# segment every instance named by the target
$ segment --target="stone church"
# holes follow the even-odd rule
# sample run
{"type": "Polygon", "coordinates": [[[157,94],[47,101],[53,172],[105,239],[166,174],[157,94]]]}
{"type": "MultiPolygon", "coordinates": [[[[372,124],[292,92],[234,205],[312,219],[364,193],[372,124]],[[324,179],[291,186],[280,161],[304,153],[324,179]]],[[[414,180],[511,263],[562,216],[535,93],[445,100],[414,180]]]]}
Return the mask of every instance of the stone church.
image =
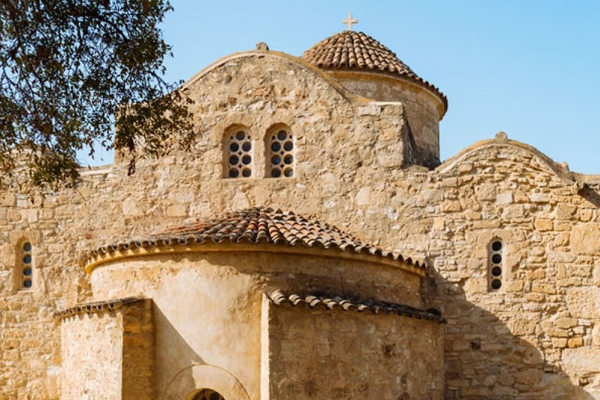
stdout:
{"type": "Polygon", "coordinates": [[[314,399],[475,400],[479,399],[600,400],[600,177],[574,173],[530,146],[510,139],[502,132],[440,162],[439,124],[449,104],[441,90],[416,74],[389,49],[367,34],[347,30],[329,37],[297,57],[271,50],[262,42],[255,50],[229,55],[194,75],[181,89],[191,98],[196,138],[193,150],[139,163],[136,174],[128,176],[127,161],[116,158],[114,164],[83,171],[78,187],[38,196],[8,190],[0,193],[0,400],[257,400],[314,399]]]}

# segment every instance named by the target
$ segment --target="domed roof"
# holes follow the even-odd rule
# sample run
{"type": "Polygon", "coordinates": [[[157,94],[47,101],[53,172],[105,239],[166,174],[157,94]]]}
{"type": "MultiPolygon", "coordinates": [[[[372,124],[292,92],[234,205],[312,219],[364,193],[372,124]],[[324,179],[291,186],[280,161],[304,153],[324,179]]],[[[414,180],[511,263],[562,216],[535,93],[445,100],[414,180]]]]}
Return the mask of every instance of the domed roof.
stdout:
{"type": "Polygon", "coordinates": [[[142,248],[147,248],[187,244],[222,243],[244,243],[281,245],[328,249],[336,249],[340,251],[348,251],[386,258],[413,266],[418,269],[423,270],[424,266],[417,261],[397,255],[361,241],[349,234],[343,232],[334,226],[314,220],[289,212],[275,211],[270,208],[252,208],[227,214],[221,217],[188,224],[167,230],[161,233],[152,235],[143,240],[136,240],[103,247],[87,253],[81,260],[82,265],[96,264],[100,259],[118,252],[127,252],[142,248]]]}
{"type": "Polygon", "coordinates": [[[422,85],[433,91],[441,97],[447,108],[447,100],[445,95],[435,86],[420,77],[409,67],[398,58],[395,53],[375,39],[365,33],[346,30],[327,38],[316,44],[305,52],[301,58],[310,63],[322,69],[366,70],[387,73],[403,77],[422,85]]]}

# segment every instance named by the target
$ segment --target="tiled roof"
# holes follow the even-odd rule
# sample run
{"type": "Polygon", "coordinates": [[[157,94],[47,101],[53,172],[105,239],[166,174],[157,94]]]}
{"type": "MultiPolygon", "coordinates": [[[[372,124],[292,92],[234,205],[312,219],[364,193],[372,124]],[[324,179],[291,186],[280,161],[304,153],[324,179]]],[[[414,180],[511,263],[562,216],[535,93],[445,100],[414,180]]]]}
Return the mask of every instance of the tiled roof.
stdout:
{"type": "Polygon", "coordinates": [[[153,235],[145,240],[137,240],[103,247],[90,252],[82,259],[82,264],[97,255],[102,255],[130,249],[194,243],[262,243],[278,245],[299,246],[313,248],[334,249],[340,251],[349,251],[381,257],[410,265],[422,270],[425,266],[418,261],[388,252],[359,240],[353,236],[343,232],[334,226],[305,218],[292,212],[275,211],[270,208],[252,208],[230,213],[222,217],[193,223],[170,229],[161,233],[153,235]]]}
{"type": "Polygon", "coordinates": [[[287,295],[276,289],[275,291],[267,295],[270,301],[277,306],[284,306],[303,307],[312,309],[319,308],[325,310],[330,310],[337,309],[346,311],[369,312],[373,314],[383,314],[388,315],[392,314],[414,318],[423,319],[440,323],[446,323],[445,319],[436,313],[421,310],[410,306],[384,302],[368,300],[351,300],[336,296],[329,296],[303,295],[291,294],[287,295]]]}
{"type": "Polygon", "coordinates": [[[69,308],[55,313],[55,317],[59,318],[63,318],[74,315],[98,313],[104,311],[111,310],[115,310],[120,308],[124,305],[144,300],[143,298],[135,297],[130,297],[126,298],[97,302],[84,304],[69,308]]]}
{"type": "Polygon", "coordinates": [[[346,30],[327,38],[313,46],[303,54],[302,59],[320,68],[328,69],[372,70],[398,75],[424,85],[439,95],[447,108],[447,98],[438,88],[420,77],[398,58],[394,52],[370,36],[364,33],[346,30]]]}

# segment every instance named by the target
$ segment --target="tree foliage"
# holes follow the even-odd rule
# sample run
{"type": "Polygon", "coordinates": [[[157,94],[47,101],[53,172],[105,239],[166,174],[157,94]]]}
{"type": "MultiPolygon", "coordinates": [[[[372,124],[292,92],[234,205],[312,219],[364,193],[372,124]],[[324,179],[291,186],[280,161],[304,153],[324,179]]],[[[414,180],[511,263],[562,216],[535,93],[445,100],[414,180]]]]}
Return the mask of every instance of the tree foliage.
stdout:
{"type": "MultiPolygon", "coordinates": [[[[70,182],[78,177],[77,151],[89,147],[92,157],[97,146],[130,154],[133,167],[141,142],[145,154],[160,155],[171,131],[187,132],[190,128],[185,96],[164,79],[164,58],[171,53],[158,26],[172,8],[167,0],[0,0],[0,167],[6,175],[14,171],[19,157],[26,153],[33,182],[38,185],[70,182]]],[[[180,137],[182,145],[190,145],[190,133],[180,137]]]]}

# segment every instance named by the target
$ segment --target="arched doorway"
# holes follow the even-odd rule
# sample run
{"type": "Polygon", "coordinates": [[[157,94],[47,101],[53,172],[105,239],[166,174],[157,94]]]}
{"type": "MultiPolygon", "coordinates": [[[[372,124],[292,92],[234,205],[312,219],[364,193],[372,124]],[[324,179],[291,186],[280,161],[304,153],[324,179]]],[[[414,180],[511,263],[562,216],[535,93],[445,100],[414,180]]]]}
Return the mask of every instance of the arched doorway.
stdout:
{"type": "Polygon", "coordinates": [[[204,389],[196,393],[192,399],[193,400],[225,400],[223,396],[217,392],[213,390],[209,389],[204,389]]]}
{"type": "Polygon", "coordinates": [[[239,380],[222,368],[210,365],[192,365],[179,371],[171,380],[164,392],[160,400],[210,400],[214,399],[219,400],[251,400],[246,390],[239,380]]]}

